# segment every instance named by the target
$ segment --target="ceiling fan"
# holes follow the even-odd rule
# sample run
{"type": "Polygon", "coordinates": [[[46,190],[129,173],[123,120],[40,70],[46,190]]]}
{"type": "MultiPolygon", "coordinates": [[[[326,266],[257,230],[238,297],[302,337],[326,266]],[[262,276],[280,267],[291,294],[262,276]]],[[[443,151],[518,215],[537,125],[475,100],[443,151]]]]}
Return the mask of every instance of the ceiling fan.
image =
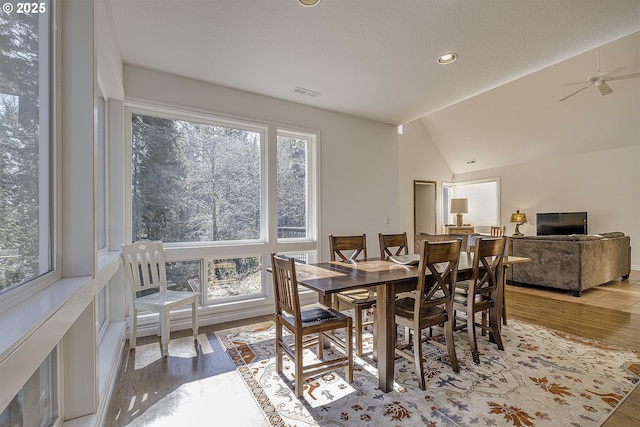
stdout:
{"type": "Polygon", "coordinates": [[[617,68],[609,72],[604,73],[600,73],[599,48],[597,48],[597,73],[591,77],[586,81],[567,83],[565,85],[585,84],[587,85],[578,90],[559,100],[561,102],[590,87],[598,88],[602,96],[608,95],[614,91],[607,84],[608,81],[627,79],[640,77],[640,73],[636,73],[618,76],[614,76],[624,69],[622,68],[617,68]]]}

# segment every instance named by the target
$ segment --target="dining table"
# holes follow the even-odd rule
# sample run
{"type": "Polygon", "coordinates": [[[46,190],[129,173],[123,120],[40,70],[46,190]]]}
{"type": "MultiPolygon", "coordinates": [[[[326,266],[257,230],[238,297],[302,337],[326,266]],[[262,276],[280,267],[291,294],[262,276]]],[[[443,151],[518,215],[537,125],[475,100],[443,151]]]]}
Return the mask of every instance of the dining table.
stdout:
{"type": "MultiPolygon", "coordinates": [[[[330,306],[334,293],[357,288],[370,288],[376,292],[377,298],[375,321],[377,367],[378,371],[379,389],[385,392],[393,391],[394,375],[396,328],[395,319],[395,297],[397,293],[411,291],[417,287],[418,265],[402,264],[386,259],[370,258],[365,260],[351,261],[336,261],[307,264],[296,264],[296,276],[299,284],[317,292],[320,303],[330,306]]],[[[473,254],[461,252],[458,265],[458,281],[469,280],[472,274],[473,254]]],[[[514,263],[529,261],[523,257],[505,256],[503,265],[508,266],[514,263]]],[[[505,289],[499,289],[499,295],[503,295],[505,289]]],[[[502,307],[498,307],[499,313],[503,313],[502,307]]],[[[505,280],[499,284],[503,288],[505,280]]],[[[498,298],[501,305],[502,298],[498,298]]]]}

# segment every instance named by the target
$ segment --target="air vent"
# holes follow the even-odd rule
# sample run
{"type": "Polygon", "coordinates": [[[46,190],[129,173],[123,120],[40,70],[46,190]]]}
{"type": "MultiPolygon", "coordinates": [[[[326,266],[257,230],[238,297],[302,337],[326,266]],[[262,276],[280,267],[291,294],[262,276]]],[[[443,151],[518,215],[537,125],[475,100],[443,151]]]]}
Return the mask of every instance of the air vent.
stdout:
{"type": "Polygon", "coordinates": [[[318,97],[322,94],[319,92],[318,92],[303,88],[299,87],[294,88],[294,92],[312,97],[318,97]]]}
{"type": "Polygon", "coordinates": [[[468,165],[472,165],[477,163],[477,160],[475,159],[470,159],[472,160],[467,160],[466,163],[468,165]]]}

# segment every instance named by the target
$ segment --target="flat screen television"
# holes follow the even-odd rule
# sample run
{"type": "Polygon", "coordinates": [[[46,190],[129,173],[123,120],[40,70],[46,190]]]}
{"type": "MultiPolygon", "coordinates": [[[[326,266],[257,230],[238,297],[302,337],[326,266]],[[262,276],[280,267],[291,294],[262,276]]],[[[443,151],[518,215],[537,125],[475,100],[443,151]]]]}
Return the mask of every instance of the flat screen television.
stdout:
{"type": "Polygon", "coordinates": [[[558,213],[536,213],[536,221],[537,235],[556,235],[587,234],[587,212],[562,212],[558,213]]]}

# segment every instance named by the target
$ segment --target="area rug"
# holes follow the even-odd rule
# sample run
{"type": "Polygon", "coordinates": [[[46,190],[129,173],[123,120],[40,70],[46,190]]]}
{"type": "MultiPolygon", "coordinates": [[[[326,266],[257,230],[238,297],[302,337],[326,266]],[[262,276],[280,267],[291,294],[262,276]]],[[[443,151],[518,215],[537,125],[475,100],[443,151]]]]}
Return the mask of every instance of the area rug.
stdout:
{"type": "MultiPolygon", "coordinates": [[[[283,376],[275,371],[275,327],[271,326],[218,337],[272,426],[530,426],[600,426],[640,381],[640,354],[571,335],[552,331],[538,326],[510,320],[503,330],[504,351],[500,351],[484,337],[478,336],[481,364],[475,364],[471,357],[468,341],[456,334],[456,349],[460,367],[459,375],[452,371],[446,353],[425,345],[427,391],[421,391],[417,385],[413,364],[403,359],[396,359],[394,391],[385,394],[377,388],[377,369],[370,355],[372,342],[371,336],[365,337],[365,357],[355,358],[354,381],[350,384],[345,381],[343,369],[308,380],[304,383],[304,396],[298,400],[293,392],[293,365],[285,355],[283,376]]],[[[315,359],[314,351],[306,350],[305,361],[315,359]]],[[[338,350],[327,350],[324,357],[329,356],[338,350]]]]}

